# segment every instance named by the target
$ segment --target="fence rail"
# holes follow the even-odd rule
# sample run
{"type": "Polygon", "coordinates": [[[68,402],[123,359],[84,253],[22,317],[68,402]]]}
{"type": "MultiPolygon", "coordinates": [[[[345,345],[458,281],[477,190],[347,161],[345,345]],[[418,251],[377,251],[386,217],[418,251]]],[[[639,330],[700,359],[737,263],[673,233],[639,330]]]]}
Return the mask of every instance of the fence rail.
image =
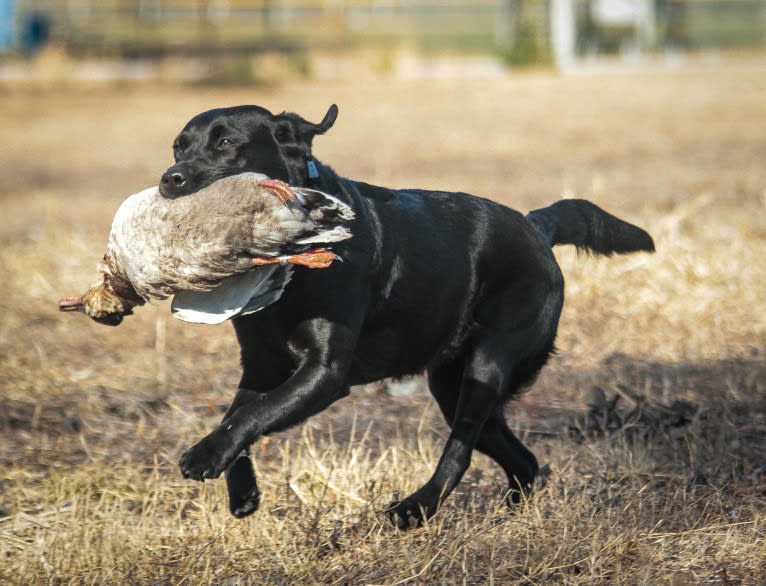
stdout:
{"type": "Polygon", "coordinates": [[[618,52],[628,47],[639,50],[675,48],[766,46],[766,2],[762,0],[309,0],[0,0],[0,6],[12,6],[12,16],[0,17],[0,31],[14,29],[16,33],[6,32],[8,46],[27,36],[35,19],[41,31],[67,45],[74,52],[149,55],[187,52],[256,51],[265,48],[291,50],[304,48],[400,44],[405,43],[428,49],[507,53],[521,60],[543,60],[551,56],[552,35],[563,25],[573,39],[572,56],[603,52],[618,52]],[[563,5],[564,20],[551,19],[554,12],[563,5]],[[645,15],[642,20],[630,22],[631,11],[645,15]]]}

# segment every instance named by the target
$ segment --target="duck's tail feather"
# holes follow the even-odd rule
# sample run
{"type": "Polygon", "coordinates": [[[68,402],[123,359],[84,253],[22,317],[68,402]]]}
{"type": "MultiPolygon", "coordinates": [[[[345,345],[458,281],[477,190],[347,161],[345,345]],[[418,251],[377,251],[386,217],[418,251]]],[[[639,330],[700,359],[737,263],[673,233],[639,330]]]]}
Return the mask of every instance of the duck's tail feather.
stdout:
{"type": "Polygon", "coordinates": [[[336,242],[350,238],[352,234],[348,224],[356,216],[350,206],[333,196],[317,190],[302,188],[294,190],[306,213],[312,219],[313,227],[311,231],[297,239],[296,243],[304,245],[336,242]]]}

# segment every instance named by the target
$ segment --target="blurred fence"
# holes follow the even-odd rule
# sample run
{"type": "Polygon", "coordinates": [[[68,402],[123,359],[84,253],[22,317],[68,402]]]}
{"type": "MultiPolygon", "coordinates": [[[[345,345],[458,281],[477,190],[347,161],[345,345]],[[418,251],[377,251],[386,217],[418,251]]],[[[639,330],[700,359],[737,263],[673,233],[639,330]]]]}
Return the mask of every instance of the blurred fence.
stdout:
{"type": "Polygon", "coordinates": [[[17,16],[23,18],[24,14],[46,14],[53,25],[53,34],[75,52],[119,52],[125,54],[207,53],[221,51],[234,52],[265,48],[273,49],[354,47],[373,44],[386,45],[407,42],[426,48],[467,50],[486,52],[496,45],[496,21],[502,2],[491,0],[470,2],[456,1],[300,0],[67,0],[17,0],[17,16]]]}
{"type": "Polygon", "coordinates": [[[54,38],[76,54],[115,54],[130,56],[251,51],[264,49],[293,50],[315,48],[409,44],[423,49],[502,53],[515,63],[545,62],[556,55],[556,44],[563,42],[571,60],[591,54],[702,48],[759,47],[766,46],[766,0],[295,0],[0,0],[0,49],[14,47],[32,51],[34,43],[54,38]]]}

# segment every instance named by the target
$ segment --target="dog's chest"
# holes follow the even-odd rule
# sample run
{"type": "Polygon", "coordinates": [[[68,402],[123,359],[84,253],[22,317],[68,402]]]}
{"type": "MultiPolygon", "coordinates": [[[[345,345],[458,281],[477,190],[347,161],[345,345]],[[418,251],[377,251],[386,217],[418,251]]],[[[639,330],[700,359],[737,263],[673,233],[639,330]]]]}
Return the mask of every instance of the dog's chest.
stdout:
{"type": "Polygon", "coordinates": [[[409,322],[406,326],[377,328],[363,331],[355,350],[349,377],[352,385],[369,383],[380,379],[421,373],[427,369],[446,362],[457,354],[471,335],[475,326],[473,320],[466,317],[456,322],[438,324],[449,327],[435,328],[432,324],[409,322]]]}

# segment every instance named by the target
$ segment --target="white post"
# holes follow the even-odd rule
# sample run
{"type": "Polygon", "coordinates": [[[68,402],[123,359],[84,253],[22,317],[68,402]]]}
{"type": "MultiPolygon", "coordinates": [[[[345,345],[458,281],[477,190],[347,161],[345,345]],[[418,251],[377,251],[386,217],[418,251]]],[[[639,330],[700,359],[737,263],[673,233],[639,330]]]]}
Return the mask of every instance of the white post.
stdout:
{"type": "Polygon", "coordinates": [[[557,67],[560,71],[566,70],[573,65],[575,58],[575,41],[576,37],[575,18],[573,0],[551,0],[550,4],[551,38],[554,60],[557,67]]]}
{"type": "Polygon", "coordinates": [[[643,18],[640,24],[642,31],[642,51],[647,52],[654,51],[657,47],[656,13],[654,0],[645,0],[642,13],[643,18]]]}

